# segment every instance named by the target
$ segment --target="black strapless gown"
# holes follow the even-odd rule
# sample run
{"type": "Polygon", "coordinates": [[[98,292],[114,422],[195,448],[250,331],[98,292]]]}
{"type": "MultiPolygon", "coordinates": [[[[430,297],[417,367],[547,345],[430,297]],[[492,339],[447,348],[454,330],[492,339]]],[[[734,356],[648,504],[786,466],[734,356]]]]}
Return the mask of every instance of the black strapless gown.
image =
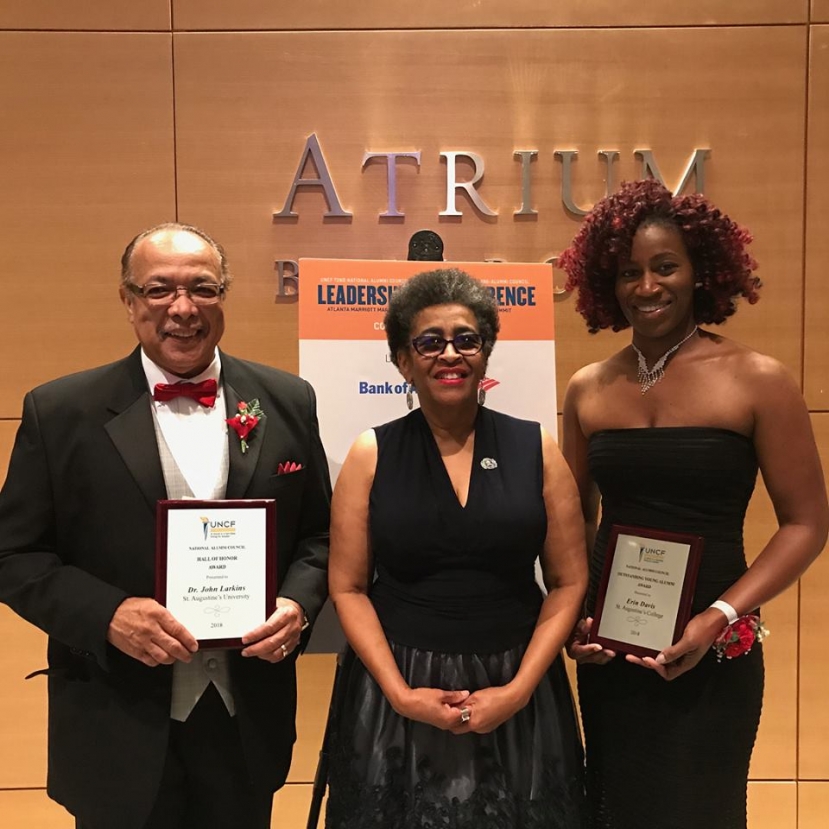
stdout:
{"type": "MultiPolygon", "coordinates": [[[[370,501],[371,542],[378,574],[370,595],[400,671],[411,687],[476,690],[506,684],[514,677],[536,622],[543,597],[534,577],[534,563],[546,538],[546,512],[542,495],[543,476],[539,426],[482,408],[478,415],[470,490],[466,507],[460,506],[429,428],[419,410],[377,429],[378,459],[370,501]]],[[[526,707],[490,734],[455,734],[397,715],[361,662],[349,650],[341,673],[332,743],[326,827],[336,829],[580,829],[583,816],[583,761],[572,699],[561,658],[553,663],[526,707]]]]}
{"type": "MultiPolygon", "coordinates": [[[[668,684],[652,671],[627,663],[621,655],[606,666],[580,666],[578,672],[579,695],[586,740],[588,819],[589,829],[746,829],[746,788],[749,764],[761,712],[764,676],[761,646],[756,645],[749,654],[719,663],[710,651],[694,669],[668,684]]],[[[742,534],[744,515],[755,484],[758,466],[751,439],[731,431],[707,426],[608,430],[592,435],[589,445],[589,467],[602,495],[602,518],[592,558],[587,610],[592,615],[611,525],[616,523],[694,533],[706,537],[692,613],[701,612],[746,571],[742,534]]]]}

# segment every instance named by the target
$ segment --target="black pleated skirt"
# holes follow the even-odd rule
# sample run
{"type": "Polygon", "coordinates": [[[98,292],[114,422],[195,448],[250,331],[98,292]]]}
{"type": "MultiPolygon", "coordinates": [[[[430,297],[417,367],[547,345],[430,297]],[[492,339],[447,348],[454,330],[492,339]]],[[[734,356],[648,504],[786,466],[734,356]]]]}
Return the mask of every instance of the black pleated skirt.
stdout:
{"type": "MultiPolygon", "coordinates": [[[[326,827],[330,829],[537,829],[581,829],[583,800],[583,757],[569,685],[561,657],[554,662],[526,707],[491,733],[458,735],[397,715],[361,662],[349,651],[341,669],[332,743],[326,827]]],[[[506,684],[514,677],[524,652],[523,646],[492,654],[445,654],[390,643],[398,665],[409,686],[475,690],[506,684]]]]}

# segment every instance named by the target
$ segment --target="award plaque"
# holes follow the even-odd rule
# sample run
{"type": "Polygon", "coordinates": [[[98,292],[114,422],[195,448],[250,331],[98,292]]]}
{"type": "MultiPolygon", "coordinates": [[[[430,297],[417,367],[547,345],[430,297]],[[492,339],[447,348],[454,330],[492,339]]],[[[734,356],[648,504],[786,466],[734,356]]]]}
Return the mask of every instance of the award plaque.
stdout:
{"type": "Polygon", "coordinates": [[[274,609],[276,597],[276,520],[275,501],[271,499],[255,500],[161,500],[157,505],[156,584],[156,600],[170,611],[204,647],[241,647],[241,637],[263,623],[274,609]]]}
{"type": "Polygon", "coordinates": [[[640,656],[655,656],[680,638],[689,619],[704,540],[701,536],[613,524],[596,603],[595,614],[589,641],[597,642],[607,649],[640,656]]]}

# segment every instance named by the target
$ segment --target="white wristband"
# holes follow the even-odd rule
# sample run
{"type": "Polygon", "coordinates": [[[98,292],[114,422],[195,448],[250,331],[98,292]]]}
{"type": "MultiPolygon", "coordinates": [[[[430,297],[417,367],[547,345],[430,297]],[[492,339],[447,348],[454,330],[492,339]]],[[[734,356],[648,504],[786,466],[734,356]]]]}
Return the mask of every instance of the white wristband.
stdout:
{"type": "Polygon", "coordinates": [[[726,617],[728,625],[732,625],[739,618],[737,613],[733,606],[722,600],[717,600],[710,605],[711,608],[715,608],[721,611],[726,617]]]}

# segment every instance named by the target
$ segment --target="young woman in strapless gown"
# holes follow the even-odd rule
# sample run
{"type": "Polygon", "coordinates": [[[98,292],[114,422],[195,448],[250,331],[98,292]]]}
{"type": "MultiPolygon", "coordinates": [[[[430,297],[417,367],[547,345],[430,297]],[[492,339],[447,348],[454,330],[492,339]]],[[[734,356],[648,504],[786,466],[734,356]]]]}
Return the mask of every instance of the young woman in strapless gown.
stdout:
{"type": "Polygon", "coordinates": [[[592,555],[585,618],[578,624],[568,650],[578,663],[579,698],[585,732],[589,829],[746,829],[746,780],[764,695],[762,646],[756,641],[748,653],[719,661],[712,645],[730,620],[751,613],[794,582],[822,550],[829,522],[825,486],[808,413],[797,383],[779,362],[701,327],[721,323],[736,310],[739,296],[755,303],[759,295],[754,261],[745,250],[751,236],[699,195],[675,196],[654,180],[630,183],[595,207],[559,263],[568,273],[568,287],[579,291],[577,307],[591,330],[632,328],[632,343],[608,359],[581,369],[570,381],[564,405],[564,452],[579,487],[592,555]],[[701,535],[704,545],[690,619],[679,640],[653,658],[618,654],[587,641],[609,538],[613,524],[701,535]],[[748,568],[742,542],[743,519],[760,468],[780,526],[748,568]]]}

